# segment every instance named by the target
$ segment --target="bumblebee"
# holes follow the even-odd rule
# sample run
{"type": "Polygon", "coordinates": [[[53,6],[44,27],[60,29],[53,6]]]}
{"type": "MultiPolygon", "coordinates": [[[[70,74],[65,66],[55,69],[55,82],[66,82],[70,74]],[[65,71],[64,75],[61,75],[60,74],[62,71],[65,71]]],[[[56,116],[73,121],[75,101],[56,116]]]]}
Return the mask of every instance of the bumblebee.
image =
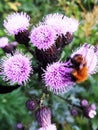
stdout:
{"type": "Polygon", "coordinates": [[[86,59],[80,54],[77,54],[72,57],[74,58],[71,58],[72,68],[73,68],[72,77],[75,81],[75,82],[80,83],[84,81],[88,78],[88,71],[86,59]]]}

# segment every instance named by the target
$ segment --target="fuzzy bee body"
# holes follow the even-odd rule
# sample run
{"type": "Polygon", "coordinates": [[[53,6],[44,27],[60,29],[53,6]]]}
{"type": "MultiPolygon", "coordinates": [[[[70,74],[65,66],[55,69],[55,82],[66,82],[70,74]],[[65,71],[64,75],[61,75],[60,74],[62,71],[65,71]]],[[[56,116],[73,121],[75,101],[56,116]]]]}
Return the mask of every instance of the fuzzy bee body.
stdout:
{"type": "Polygon", "coordinates": [[[74,70],[72,73],[72,74],[76,80],[77,84],[78,83],[85,81],[88,77],[88,71],[87,67],[84,67],[79,70],[74,70]]]}
{"type": "Polygon", "coordinates": [[[72,76],[74,80],[78,83],[80,83],[84,81],[88,78],[88,71],[87,64],[85,59],[82,55],[78,54],[76,54],[72,59],[71,57],[71,61],[73,68],[72,76]]]}

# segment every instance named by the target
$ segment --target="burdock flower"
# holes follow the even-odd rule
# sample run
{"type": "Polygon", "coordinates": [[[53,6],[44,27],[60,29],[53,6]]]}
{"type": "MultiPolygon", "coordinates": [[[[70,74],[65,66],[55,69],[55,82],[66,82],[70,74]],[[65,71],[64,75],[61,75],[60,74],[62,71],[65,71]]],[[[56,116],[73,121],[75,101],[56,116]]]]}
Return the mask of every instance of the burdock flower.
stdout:
{"type": "Polygon", "coordinates": [[[8,45],[8,38],[6,37],[1,37],[0,40],[0,48],[3,48],[8,45]]]}
{"type": "Polygon", "coordinates": [[[30,75],[31,71],[32,73],[31,62],[29,56],[23,55],[22,53],[16,52],[12,57],[9,53],[9,56],[8,54],[1,59],[0,65],[0,69],[1,73],[0,74],[3,78],[3,80],[11,82],[9,83],[12,84],[16,83],[20,85],[25,84],[26,84],[29,79],[30,75]]]}
{"type": "Polygon", "coordinates": [[[36,116],[35,114],[36,118],[36,119],[38,123],[41,128],[37,129],[40,130],[56,130],[56,126],[53,124],[51,124],[51,111],[48,107],[44,106],[43,106],[36,111],[36,116]]]}
{"type": "Polygon", "coordinates": [[[48,25],[40,25],[32,29],[30,37],[30,39],[34,46],[38,48],[40,51],[41,49],[44,50],[49,48],[55,43],[56,35],[56,34],[52,27],[48,25]]]}
{"type": "Polygon", "coordinates": [[[44,24],[49,25],[50,25],[54,28],[52,29],[55,29],[57,34],[59,35],[63,34],[64,36],[67,32],[71,33],[75,32],[78,28],[79,23],[76,19],[72,18],[70,18],[62,14],[56,13],[52,14],[50,14],[46,15],[43,19],[44,24]]]}
{"type": "Polygon", "coordinates": [[[5,21],[4,19],[4,24],[3,24],[6,29],[10,34],[15,35],[19,33],[19,32],[23,32],[23,31],[28,29],[29,25],[30,18],[26,13],[22,12],[20,13],[13,13],[9,15],[8,16],[6,19],[5,21]]]}
{"type": "Polygon", "coordinates": [[[47,88],[51,91],[53,91],[55,93],[62,93],[67,91],[71,89],[73,84],[75,83],[72,81],[72,77],[71,74],[73,69],[69,68],[65,66],[65,63],[57,62],[56,62],[52,64],[47,66],[47,67],[43,75],[43,79],[47,88]]]}

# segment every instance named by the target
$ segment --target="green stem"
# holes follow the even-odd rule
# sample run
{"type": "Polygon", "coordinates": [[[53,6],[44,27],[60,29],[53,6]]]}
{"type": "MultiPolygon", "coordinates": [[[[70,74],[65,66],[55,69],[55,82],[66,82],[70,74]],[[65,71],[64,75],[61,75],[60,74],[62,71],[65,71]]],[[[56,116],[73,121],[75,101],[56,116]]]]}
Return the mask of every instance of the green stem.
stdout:
{"type": "Polygon", "coordinates": [[[82,109],[81,106],[74,104],[73,104],[67,99],[59,95],[53,94],[56,96],[68,103],[70,106],[73,106],[79,109],[82,109]]]}
{"type": "Polygon", "coordinates": [[[40,99],[40,106],[42,106],[45,99],[46,94],[44,93],[43,93],[40,99]]]}

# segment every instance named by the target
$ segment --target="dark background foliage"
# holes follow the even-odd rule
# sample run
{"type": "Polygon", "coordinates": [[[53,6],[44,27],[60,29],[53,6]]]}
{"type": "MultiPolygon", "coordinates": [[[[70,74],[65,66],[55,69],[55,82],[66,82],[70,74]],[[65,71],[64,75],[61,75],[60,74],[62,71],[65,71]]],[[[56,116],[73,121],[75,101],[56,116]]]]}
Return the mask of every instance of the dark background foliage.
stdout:
{"type": "MultiPolygon", "coordinates": [[[[74,50],[85,42],[96,45],[98,44],[98,1],[96,0],[0,0],[0,37],[5,36],[9,37],[9,41],[13,41],[15,39],[12,37],[5,33],[5,30],[3,26],[3,21],[6,16],[10,13],[14,11],[16,12],[19,11],[27,12],[30,15],[31,19],[31,27],[40,21],[44,15],[45,16],[46,14],[58,12],[77,19],[80,21],[80,25],[78,31],[74,34],[74,38],[71,44],[65,48],[64,49],[61,56],[61,59],[64,60],[71,54],[72,50],[74,50]]],[[[34,130],[37,128],[37,124],[34,117],[34,113],[32,112],[27,111],[25,104],[26,100],[29,99],[27,92],[28,90],[32,95],[36,95],[36,97],[40,98],[42,94],[42,90],[40,89],[40,85],[41,84],[36,81],[36,75],[32,78],[30,83],[26,86],[18,89],[8,94],[0,94],[0,130],[13,130],[17,122],[22,122],[26,128],[26,130],[34,130]]],[[[69,107],[69,103],[56,96],[51,93],[47,96],[47,98],[45,104],[49,106],[51,108],[53,115],[52,121],[56,123],[57,127],[58,130],[98,130],[98,116],[91,120],[84,117],[80,112],[78,116],[74,117],[70,114],[69,107]]],[[[77,104],[79,103],[80,99],[86,99],[91,103],[95,103],[98,107],[98,74],[91,76],[88,80],[81,84],[77,85],[74,89],[67,93],[63,95],[61,95],[65,98],[66,98],[72,102],[72,103],[77,104]]],[[[23,45],[18,45],[19,50],[21,48],[25,53],[26,49],[23,45]]],[[[2,50],[0,48],[0,56],[2,57],[4,54],[2,50]]],[[[4,83],[1,78],[0,80],[0,84],[4,83]]],[[[72,107],[74,106],[70,106],[70,108],[72,107]]],[[[98,112],[98,108],[97,106],[97,110],[98,112]]],[[[35,64],[36,66],[36,61],[35,64]]]]}

